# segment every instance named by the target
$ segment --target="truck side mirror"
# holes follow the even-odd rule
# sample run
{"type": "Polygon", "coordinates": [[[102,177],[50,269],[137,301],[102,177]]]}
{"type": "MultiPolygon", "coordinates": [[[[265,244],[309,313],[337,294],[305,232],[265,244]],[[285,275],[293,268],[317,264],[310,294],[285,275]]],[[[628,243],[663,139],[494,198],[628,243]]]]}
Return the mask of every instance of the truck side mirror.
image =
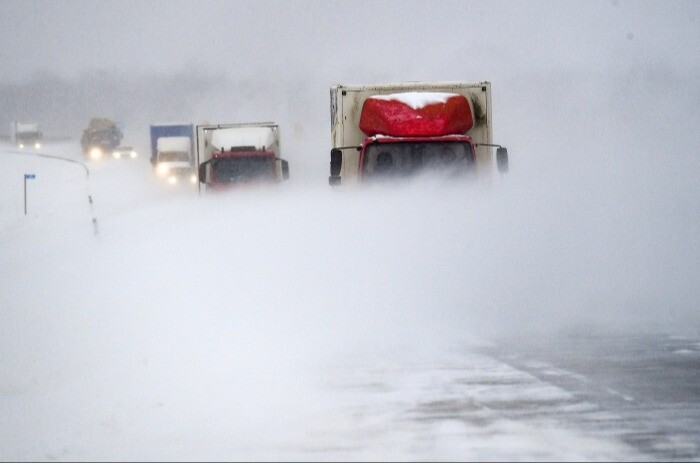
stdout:
{"type": "Polygon", "coordinates": [[[509,163],[508,158],[508,153],[506,148],[502,147],[497,148],[497,154],[496,152],[497,160],[497,165],[499,172],[504,173],[508,172],[509,163]]]}
{"type": "Polygon", "coordinates": [[[283,180],[285,180],[289,179],[289,166],[288,161],[284,160],[281,160],[281,164],[283,180]]]}
{"type": "Polygon", "coordinates": [[[207,181],[206,176],[207,176],[207,172],[206,168],[210,161],[205,161],[199,165],[198,172],[199,182],[201,183],[205,183],[206,185],[207,181]]]}
{"type": "Polygon", "coordinates": [[[330,154],[331,158],[330,165],[330,174],[332,177],[336,177],[340,175],[342,164],[342,151],[339,149],[332,149],[330,154]]]}

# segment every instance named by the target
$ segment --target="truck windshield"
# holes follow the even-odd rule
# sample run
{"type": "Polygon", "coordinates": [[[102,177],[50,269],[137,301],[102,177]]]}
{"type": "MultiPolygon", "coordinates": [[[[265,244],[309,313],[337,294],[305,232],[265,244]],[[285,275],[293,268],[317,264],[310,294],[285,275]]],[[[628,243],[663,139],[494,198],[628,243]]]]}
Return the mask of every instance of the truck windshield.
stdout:
{"type": "Polygon", "coordinates": [[[227,183],[269,180],[275,178],[275,161],[273,157],[269,156],[247,156],[243,157],[234,157],[214,160],[212,163],[212,177],[218,183],[227,183]]]}
{"type": "Polygon", "coordinates": [[[423,173],[432,173],[454,175],[465,174],[474,171],[474,156],[471,145],[465,142],[453,142],[416,142],[378,143],[367,146],[364,158],[363,171],[363,176],[370,177],[381,177],[386,175],[401,176],[408,176],[423,173]]]}
{"type": "Polygon", "coordinates": [[[94,141],[106,143],[118,143],[119,138],[119,134],[115,131],[110,129],[103,130],[97,130],[93,131],[89,134],[89,138],[94,141]]]}
{"type": "Polygon", "coordinates": [[[27,139],[31,140],[38,139],[42,138],[42,133],[37,131],[33,131],[31,132],[17,132],[16,137],[16,138],[21,139],[27,139]]]}
{"type": "Polygon", "coordinates": [[[174,151],[166,151],[158,153],[158,162],[188,162],[190,161],[188,152],[174,151]]]}

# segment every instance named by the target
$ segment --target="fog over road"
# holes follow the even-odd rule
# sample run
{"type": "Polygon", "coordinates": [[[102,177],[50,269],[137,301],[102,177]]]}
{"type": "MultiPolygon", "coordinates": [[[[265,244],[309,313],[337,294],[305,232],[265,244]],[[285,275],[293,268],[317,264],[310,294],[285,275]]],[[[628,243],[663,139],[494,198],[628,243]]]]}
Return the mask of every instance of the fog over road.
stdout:
{"type": "MultiPolygon", "coordinates": [[[[7,270],[1,285],[0,389],[2,460],[150,459],[459,460],[697,460],[700,430],[699,390],[700,339],[684,306],[651,305],[643,299],[616,296],[605,287],[621,258],[631,268],[646,256],[633,242],[615,249],[620,258],[595,250],[604,243],[620,243],[616,232],[589,226],[586,236],[596,245],[569,246],[571,219],[550,199],[545,207],[557,209],[555,222],[513,182],[500,181],[488,187],[425,182],[389,188],[343,191],[291,183],[272,188],[199,196],[190,188],[175,190],[157,182],[146,159],[88,163],[89,177],[80,165],[27,154],[7,146],[2,151],[2,267],[7,270]],[[541,236],[516,234],[522,209],[550,226],[541,236]],[[22,177],[28,172],[37,176],[28,182],[28,215],[23,214],[22,177]],[[602,301],[589,290],[610,294],[605,310],[593,310],[602,301]],[[553,245],[560,254],[534,258],[553,245]],[[574,269],[579,279],[561,278],[574,269]]],[[[78,143],[47,144],[42,153],[81,161],[78,143]]],[[[674,288],[676,302],[692,295],[677,276],[655,280],[662,288],[674,288]]],[[[629,280],[614,273],[618,288],[646,278],[646,272],[634,271],[629,280]]],[[[695,265],[678,257],[677,266],[695,265]]],[[[620,234],[631,230],[618,223],[620,234]]]]}

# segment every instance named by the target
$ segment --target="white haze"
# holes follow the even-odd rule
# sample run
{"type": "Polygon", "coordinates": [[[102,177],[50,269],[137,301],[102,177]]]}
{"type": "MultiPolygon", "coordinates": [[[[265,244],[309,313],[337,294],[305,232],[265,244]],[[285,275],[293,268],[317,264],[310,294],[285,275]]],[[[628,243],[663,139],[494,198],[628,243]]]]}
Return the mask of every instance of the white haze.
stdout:
{"type": "MultiPolygon", "coordinates": [[[[153,10],[184,5],[182,16],[203,5],[192,21],[211,41],[227,30],[223,13],[234,7],[250,20],[233,21],[255,36],[232,54],[238,66],[226,70],[226,81],[236,82],[243,63],[255,63],[240,73],[254,82],[247,96],[207,94],[208,105],[193,101],[172,118],[208,122],[274,119],[282,125],[282,151],[290,162],[292,179],[278,188],[202,196],[169,192],[154,182],[148,162],[92,164],[89,179],[79,165],[1,151],[0,181],[0,458],[9,460],[156,459],[511,459],[515,458],[590,459],[588,443],[562,430],[544,429],[559,438],[559,445],[532,430],[505,426],[491,447],[439,447],[440,453],[416,450],[409,431],[360,454],[352,452],[353,443],[373,440],[338,409],[363,400],[362,391],[344,397],[327,384],[332,376],[405,362],[440,365],[456,349],[511,336],[566,336],[579,332],[697,334],[700,260],[697,104],[700,93],[697,45],[698,3],[617,3],[456,3],[429,14],[425,3],[379,3],[376,17],[367,13],[375,4],[148,2],[140,15],[130,2],[1,2],[3,23],[14,13],[60,17],[35,37],[19,22],[1,32],[3,61],[17,61],[2,71],[4,81],[22,81],[38,69],[22,50],[65,79],[113,64],[60,44],[94,37],[106,18],[91,22],[80,9],[102,7],[154,47],[139,54],[140,41],[124,35],[120,57],[127,67],[158,73],[216,58],[213,70],[223,70],[233,38],[199,57],[202,40],[184,33],[182,56],[159,42],[153,10]],[[493,81],[495,141],[509,147],[512,169],[487,185],[452,185],[429,179],[399,186],[333,190],[326,185],[330,147],[328,86],[333,83],[464,79],[493,81]],[[23,174],[37,174],[28,184],[28,216],[23,211],[23,174]],[[66,25],[63,40],[48,40],[60,25],[66,25]],[[67,32],[78,29],[75,17],[86,20],[81,35],[67,32]],[[433,53],[435,36],[444,44],[444,53],[433,53]],[[400,19],[418,18],[406,32],[400,19]],[[295,29],[283,27],[286,13],[295,29]],[[293,83],[280,78],[288,69],[293,83]],[[404,41],[390,42],[392,32],[404,41]]],[[[127,136],[142,137],[150,121],[135,110],[124,114],[127,136]]],[[[46,152],[80,160],[77,141],[46,146],[46,152]]],[[[628,456],[613,449],[594,458],[628,456]]]]}

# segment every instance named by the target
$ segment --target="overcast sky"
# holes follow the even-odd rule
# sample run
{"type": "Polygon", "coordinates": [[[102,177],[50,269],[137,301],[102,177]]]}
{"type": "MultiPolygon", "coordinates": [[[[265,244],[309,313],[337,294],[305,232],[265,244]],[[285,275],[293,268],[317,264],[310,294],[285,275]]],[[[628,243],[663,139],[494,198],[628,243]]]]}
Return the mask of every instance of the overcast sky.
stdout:
{"type": "Polygon", "coordinates": [[[700,61],[700,1],[649,2],[614,0],[573,2],[547,1],[347,1],[276,1],[140,0],[136,1],[0,0],[0,81],[23,82],[39,72],[49,71],[63,77],[78,77],[82,72],[127,70],[133,73],[165,73],[196,69],[236,76],[266,72],[292,76],[323,75],[338,82],[378,76],[393,80],[423,80],[481,79],[501,72],[561,68],[577,70],[612,66],[638,59],[697,69],[700,61]]]}

